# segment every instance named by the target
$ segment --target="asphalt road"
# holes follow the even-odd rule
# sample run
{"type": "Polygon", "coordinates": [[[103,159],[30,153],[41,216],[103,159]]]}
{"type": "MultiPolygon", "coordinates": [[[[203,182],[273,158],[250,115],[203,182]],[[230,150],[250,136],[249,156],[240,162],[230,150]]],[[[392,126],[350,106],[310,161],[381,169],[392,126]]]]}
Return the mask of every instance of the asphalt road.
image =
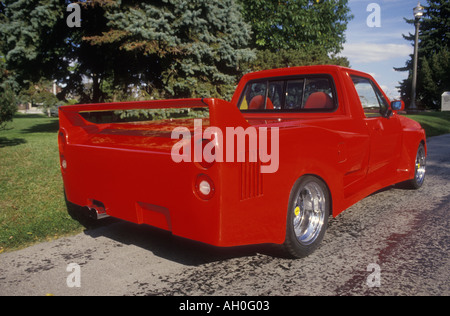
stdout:
{"type": "Polygon", "coordinates": [[[152,228],[120,222],[75,236],[33,246],[19,251],[0,254],[0,295],[223,295],[227,296],[260,295],[450,295],[449,224],[450,196],[450,134],[429,139],[428,144],[429,148],[426,180],[424,187],[417,191],[393,187],[377,192],[347,210],[336,219],[331,220],[326,236],[320,248],[308,258],[297,260],[281,258],[277,248],[267,245],[220,249],[173,237],[169,234],[152,228]]]}

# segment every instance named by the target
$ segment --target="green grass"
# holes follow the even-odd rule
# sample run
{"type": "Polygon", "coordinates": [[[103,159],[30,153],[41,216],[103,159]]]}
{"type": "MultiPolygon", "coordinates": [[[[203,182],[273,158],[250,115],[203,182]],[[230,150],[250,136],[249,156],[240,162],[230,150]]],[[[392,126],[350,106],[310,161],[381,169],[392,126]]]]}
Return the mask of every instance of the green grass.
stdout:
{"type": "Polygon", "coordinates": [[[46,117],[42,115],[23,115],[19,114],[14,117],[14,122],[9,124],[6,130],[0,131],[0,252],[23,247],[34,243],[52,239],[82,231],[82,226],[68,215],[64,198],[62,178],[60,173],[58,147],[57,143],[58,119],[46,117]]]}
{"type": "Polygon", "coordinates": [[[421,112],[423,113],[404,115],[410,118],[419,122],[425,130],[427,137],[437,136],[443,134],[450,133],[450,112],[421,112]]]}
{"type": "MultiPolygon", "coordinates": [[[[8,125],[8,130],[0,131],[0,252],[21,248],[36,243],[82,232],[84,227],[72,219],[68,214],[64,198],[62,178],[60,173],[58,147],[57,142],[58,118],[48,118],[42,115],[23,115],[19,114],[14,118],[14,122],[8,125]]],[[[406,116],[419,121],[426,130],[428,137],[442,134],[450,133],[450,112],[444,113],[435,112],[410,115],[406,116]]]]}

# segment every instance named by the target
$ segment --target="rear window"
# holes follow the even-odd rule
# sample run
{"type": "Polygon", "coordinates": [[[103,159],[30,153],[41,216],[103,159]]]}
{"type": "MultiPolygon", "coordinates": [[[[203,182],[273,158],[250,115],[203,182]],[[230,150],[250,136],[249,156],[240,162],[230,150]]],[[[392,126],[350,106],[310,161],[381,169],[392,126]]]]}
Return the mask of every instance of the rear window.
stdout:
{"type": "Polygon", "coordinates": [[[315,75],[313,76],[267,79],[250,81],[246,86],[238,104],[239,110],[252,112],[271,111],[275,112],[279,111],[308,112],[332,112],[336,110],[338,104],[333,81],[331,77],[327,75],[315,75]]]}

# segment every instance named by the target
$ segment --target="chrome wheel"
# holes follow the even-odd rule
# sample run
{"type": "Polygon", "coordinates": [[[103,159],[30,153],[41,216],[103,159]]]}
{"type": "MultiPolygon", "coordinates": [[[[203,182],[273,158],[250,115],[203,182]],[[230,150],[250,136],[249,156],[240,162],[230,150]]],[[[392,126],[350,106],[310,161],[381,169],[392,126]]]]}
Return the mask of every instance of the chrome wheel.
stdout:
{"type": "Polygon", "coordinates": [[[318,183],[312,181],[305,184],[298,194],[295,205],[292,211],[294,213],[293,220],[293,226],[295,235],[299,243],[303,245],[310,245],[316,241],[322,230],[325,220],[325,215],[327,211],[325,194],[322,188],[318,183]]]}
{"type": "Polygon", "coordinates": [[[423,144],[420,144],[417,151],[414,167],[415,170],[413,178],[405,182],[406,188],[415,189],[417,189],[421,188],[424,182],[426,173],[426,155],[425,148],[423,144]]]}
{"type": "Polygon", "coordinates": [[[423,146],[421,145],[418,150],[416,158],[415,171],[415,180],[418,186],[422,186],[425,177],[426,169],[426,161],[425,150],[423,146]]]}
{"type": "Polygon", "coordinates": [[[331,197],[327,186],[322,180],[315,176],[311,175],[307,175],[298,179],[291,190],[287,212],[286,235],[284,244],[284,248],[291,257],[298,258],[302,258],[311,254],[320,244],[324,237],[327,227],[328,219],[331,212],[331,197]]]}

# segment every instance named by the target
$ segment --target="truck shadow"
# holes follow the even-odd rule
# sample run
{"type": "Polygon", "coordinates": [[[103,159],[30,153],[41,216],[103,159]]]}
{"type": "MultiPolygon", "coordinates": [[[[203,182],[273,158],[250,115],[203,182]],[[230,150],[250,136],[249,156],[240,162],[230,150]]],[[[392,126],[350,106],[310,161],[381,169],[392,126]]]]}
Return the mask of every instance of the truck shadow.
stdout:
{"type": "Polygon", "coordinates": [[[84,233],[93,238],[105,237],[125,245],[134,245],[151,252],[156,256],[188,266],[197,266],[213,262],[222,261],[233,258],[254,256],[259,253],[277,257],[283,257],[284,253],[279,246],[267,244],[232,247],[223,248],[213,246],[187,239],[175,236],[170,232],[147,225],[140,225],[120,220],[112,217],[100,220],[94,220],[89,216],[87,208],[84,208],[71,203],[65,199],[68,212],[71,217],[85,227],[84,233]]]}
{"type": "Polygon", "coordinates": [[[156,256],[181,264],[189,266],[198,266],[213,262],[223,261],[234,258],[249,257],[259,254],[263,254],[276,257],[283,257],[284,254],[280,246],[267,244],[232,247],[223,248],[213,246],[172,235],[171,232],[166,231],[146,225],[139,225],[118,220],[110,221],[108,225],[92,229],[87,229],[84,233],[92,238],[105,237],[126,245],[134,245],[151,252],[156,256]]]}
{"type": "Polygon", "coordinates": [[[36,133],[57,133],[59,129],[59,122],[60,121],[56,120],[55,121],[42,123],[36,124],[22,131],[23,134],[36,133]]]}
{"type": "Polygon", "coordinates": [[[0,137],[0,148],[11,147],[12,147],[27,143],[28,142],[24,139],[20,138],[10,138],[0,137]]]}

